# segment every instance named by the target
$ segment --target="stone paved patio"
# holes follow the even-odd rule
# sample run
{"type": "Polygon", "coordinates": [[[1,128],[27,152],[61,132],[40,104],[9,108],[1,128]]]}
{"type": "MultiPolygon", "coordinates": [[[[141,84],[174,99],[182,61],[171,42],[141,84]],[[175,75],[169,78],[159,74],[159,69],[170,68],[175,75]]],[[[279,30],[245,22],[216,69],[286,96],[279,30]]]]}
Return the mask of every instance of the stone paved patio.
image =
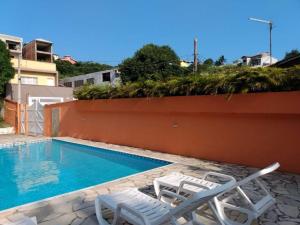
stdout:
{"type": "MultiPolygon", "coordinates": [[[[137,187],[145,193],[154,196],[154,192],[152,182],[154,178],[176,171],[193,176],[200,177],[207,171],[214,171],[232,175],[238,180],[256,171],[256,169],[243,166],[213,162],[155,152],[128,147],[113,145],[70,138],[59,138],[62,140],[113,149],[120,151],[133,153],[139,155],[154,157],[174,162],[174,163],[165,167],[159,168],[140,174],[121,179],[62,196],[5,211],[0,212],[0,225],[10,221],[14,221],[24,216],[37,216],[38,224],[45,225],[92,225],[97,224],[94,208],[94,200],[97,195],[108,193],[132,187],[137,187]]],[[[253,224],[261,224],[270,225],[274,224],[285,225],[293,225],[300,224],[300,175],[276,172],[263,177],[262,181],[271,192],[278,202],[253,224]]],[[[33,140],[38,138],[19,136],[8,136],[4,137],[0,136],[0,145],[16,139],[33,140]]],[[[215,224],[214,219],[209,216],[210,212],[200,218],[207,224],[215,224]]],[[[236,214],[231,215],[238,220],[242,219],[240,215],[236,214]]]]}

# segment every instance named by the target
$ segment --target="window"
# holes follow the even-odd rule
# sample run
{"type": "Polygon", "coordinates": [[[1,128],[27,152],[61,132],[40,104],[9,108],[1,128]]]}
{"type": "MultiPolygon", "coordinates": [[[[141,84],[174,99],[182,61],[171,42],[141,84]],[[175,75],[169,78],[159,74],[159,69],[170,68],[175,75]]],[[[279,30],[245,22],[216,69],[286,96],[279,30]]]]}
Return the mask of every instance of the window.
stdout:
{"type": "Polygon", "coordinates": [[[20,44],[18,42],[8,41],[6,42],[9,50],[20,50],[20,44]]]}
{"type": "Polygon", "coordinates": [[[110,82],[111,80],[110,76],[110,72],[105,72],[107,73],[103,73],[102,76],[102,81],[105,82],[110,82]]]}
{"type": "Polygon", "coordinates": [[[64,85],[66,87],[72,87],[72,82],[65,82],[64,85]]]}
{"type": "Polygon", "coordinates": [[[23,84],[36,85],[37,83],[37,78],[35,77],[26,77],[22,76],[21,79],[21,84],[23,84]]]}
{"type": "Polygon", "coordinates": [[[94,78],[88,78],[86,81],[87,84],[94,84],[94,78]]]}
{"type": "Polygon", "coordinates": [[[77,87],[83,86],[84,82],[83,80],[78,80],[74,82],[75,89],[77,87]]]}

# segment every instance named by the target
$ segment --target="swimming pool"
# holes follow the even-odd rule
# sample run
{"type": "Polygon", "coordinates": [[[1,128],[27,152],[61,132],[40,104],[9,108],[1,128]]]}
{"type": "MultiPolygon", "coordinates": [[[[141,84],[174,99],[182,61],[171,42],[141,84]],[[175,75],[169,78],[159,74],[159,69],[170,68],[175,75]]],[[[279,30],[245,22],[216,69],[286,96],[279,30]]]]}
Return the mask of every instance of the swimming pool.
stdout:
{"type": "Polygon", "coordinates": [[[0,210],[2,210],[51,197],[95,185],[110,181],[130,175],[170,164],[169,162],[128,154],[110,150],[72,143],[56,140],[52,140],[43,142],[27,144],[13,147],[0,148],[0,210]]]}

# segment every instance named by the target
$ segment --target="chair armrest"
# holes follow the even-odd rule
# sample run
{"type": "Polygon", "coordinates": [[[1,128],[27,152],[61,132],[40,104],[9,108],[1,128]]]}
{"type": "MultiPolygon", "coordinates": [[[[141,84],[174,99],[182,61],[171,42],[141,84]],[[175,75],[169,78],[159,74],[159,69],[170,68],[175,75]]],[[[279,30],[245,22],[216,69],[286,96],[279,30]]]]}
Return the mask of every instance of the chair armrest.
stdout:
{"type": "Polygon", "coordinates": [[[121,217],[121,210],[123,210],[127,211],[137,217],[142,220],[145,225],[150,225],[150,224],[147,219],[148,218],[146,218],[135,209],[128,205],[129,204],[123,203],[119,203],[117,206],[115,214],[115,216],[114,220],[112,224],[115,225],[119,217],[120,219],[121,217]]]}
{"type": "Polygon", "coordinates": [[[215,172],[209,172],[205,173],[203,178],[205,181],[208,176],[213,176],[223,178],[225,178],[231,181],[233,181],[231,180],[235,181],[237,180],[233,177],[229,175],[219,173],[215,172]]]}
{"type": "Polygon", "coordinates": [[[159,191],[158,200],[161,200],[162,195],[166,195],[170,197],[172,197],[178,199],[182,201],[186,200],[186,199],[185,197],[173,192],[166,190],[162,190],[160,192],[159,191]]]}

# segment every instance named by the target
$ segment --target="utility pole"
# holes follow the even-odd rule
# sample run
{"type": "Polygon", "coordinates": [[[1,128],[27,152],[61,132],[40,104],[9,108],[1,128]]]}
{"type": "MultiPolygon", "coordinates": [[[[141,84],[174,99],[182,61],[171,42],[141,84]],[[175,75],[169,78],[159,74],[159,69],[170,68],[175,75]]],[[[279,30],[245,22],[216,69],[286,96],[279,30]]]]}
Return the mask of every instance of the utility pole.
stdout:
{"type": "Polygon", "coordinates": [[[193,70],[195,74],[197,72],[198,60],[198,42],[197,38],[194,38],[194,68],[193,70]]]}
{"type": "Polygon", "coordinates": [[[270,65],[272,65],[272,33],[273,25],[272,21],[265,20],[254,18],[249,18],[249,20],[259,22],[264,23],[269,25],[269,45],[270,61],[270,65]]]}
{"type": "Polygon", "coordinates": [[[21,130],[21,97],[21,64],[22,58],[23,40],[21,40],[19,47],[20,48],[18,52],[18,71],[17,69],[18,75],[18,87],[17,104],[17,133],[20,134],[21,130]]]}
{"type": "Polygon", "coordinates": [[[270,20],[269,27],[269,42],[270,56],[270,65],[272,65],[272,31],[273,25],[271,21],[270,20]]]}
{"type": "Polygon", "coordinates": [[[17,69],[18,73],[18,93],[17,100],[18,104],[21,104],[21,74],[20,76],[21,72],[21,68],[22,52],[22,45],[19,47],[21,47],[20,51],[18,55],[18,71],[17,69]]]}

